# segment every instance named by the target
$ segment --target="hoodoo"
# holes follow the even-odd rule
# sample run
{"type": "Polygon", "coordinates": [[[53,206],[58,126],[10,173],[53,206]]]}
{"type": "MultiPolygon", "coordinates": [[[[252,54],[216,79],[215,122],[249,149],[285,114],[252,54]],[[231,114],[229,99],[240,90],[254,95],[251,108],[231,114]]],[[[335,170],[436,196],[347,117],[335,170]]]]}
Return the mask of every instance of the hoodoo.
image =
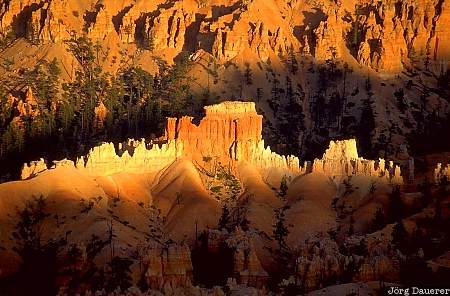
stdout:
{"type": "MultiPolygon", "coordinates": [[[[251,102],[227,101],[222,103],[205,107],[205,116],[198,125],[193,122],[193,117],[167,118],[164,141],[146,143],[144,139],[140,141],[130,140],[125,144],[120,144],[117,148],[111,143],[105,143],[92,149],[86,156],[78,158],[77,162],[64,161],[64,166],[73,166],[94,176],[106,176],[122,172],[136,173],[153,172],[160,170],[182,157],[198,163],[205,158],[210,158],[232,169],[238,162],[247,162],[262,170],[274,168],[280,168],[288,170],[296,174],[304,174],[308,172],[308,163],[301,167],[299,158],[292,156],[284,156],[271,151],[271,147],[266,147],[262,138],[262,126],[263,116],[257,113],[255,103],[251,102]]],[[[363,175],[381,177],[391,182],[399,184],[403,182],[400,169],[391,162],[387,168],[383,158],[378,161],[366,160],[358,156],[356,140],[351,140],[331,142],[322,159],[315,159],[312,168],[312,172],[319,172],[334,178],[353,175],[363,175]]],[[[45,170],[41,160],[29,164],[25,164],[22,171],[22,180],[45,170]]],[[[57,167],[60,162],[56,162],[53,167],[57,167]]]]}
{"type": "MultiPolygon", "coordinates": [[[[185,116],[181,118],[167,118],[164,141],[147,143],[144,139],[140,141],[131,140],[127,143],[119,145],[117,150],[113,143],[106,143],[94,148],[85,156],[78,159],[73,165],[82,170],[86,170],[90,175],[99,176],[106,176],[121,172],[140,173],[158,171],[180,158],[185,157],[191,160],[199,161],[206,157],[210,157],[224,165],[232,167],[236,162],[245,161],[253,164],[262,169],[268,169],[272,167],[279,167],[291,170],[296,172],[300,171],[299,158],[292,156],[281,156],[271,151],[270,147],[265,147],[262,137],[262,116],[257,114],[254,102],[228,102],[205,107],[205,116],[198,126],[192,122],[193,118],[185,116]]],[[[22,173],[22,179],[26,179],[35,174],[43,171],[41,162],[25,163],[22,173]]]]}

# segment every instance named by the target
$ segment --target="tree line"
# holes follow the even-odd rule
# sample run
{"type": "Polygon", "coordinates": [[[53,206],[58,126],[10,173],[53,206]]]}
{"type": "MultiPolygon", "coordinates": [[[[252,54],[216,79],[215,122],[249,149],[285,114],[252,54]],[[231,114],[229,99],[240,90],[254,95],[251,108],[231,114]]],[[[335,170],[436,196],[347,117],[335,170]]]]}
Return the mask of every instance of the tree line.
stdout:
{"type": "MultiPolygon", "coordinates": [[[[62,82],[60,65],[56,59],[52,61],[40,61],[31,69],[22,69],[18,71],[7,71],[7,75],[0,86],[0,160],[7,162],[5,172],[19,165],[13,159],[20,155],[20,161],[31,160],[39,156],[33,154],[45,152],[49,158],[62,158],[84,153],[89,146],[105,139],[121,141],[130,137],[136,138],[145,137],[161,131],[164,117],[191,114],[193,110],[188,73],[192,65],[187,55],[182,53],[174,65],[168,65],[165,61],[157,60],[158,68],[157,74],[152,75],[138,66],[132,64],[124,58],[120,62],[120,67],[116,74],[104,73],[100,64],[107,58],[103,48],[86,37],[72,36],[66,43],[68,50],[79,64],[69,82],[62,82]],[[20,114],[9,96],[10,92],[17,97],[23,97],[23,93],[29,86],[32,90],[37,104],[33,108],[32,114],[20,114]],[[102,118],[97,118],[95,109],[103,105],[107,111],[102,118]]],[[[10,64],[5,61],[2,66],[7,70],[10,64]]]]}

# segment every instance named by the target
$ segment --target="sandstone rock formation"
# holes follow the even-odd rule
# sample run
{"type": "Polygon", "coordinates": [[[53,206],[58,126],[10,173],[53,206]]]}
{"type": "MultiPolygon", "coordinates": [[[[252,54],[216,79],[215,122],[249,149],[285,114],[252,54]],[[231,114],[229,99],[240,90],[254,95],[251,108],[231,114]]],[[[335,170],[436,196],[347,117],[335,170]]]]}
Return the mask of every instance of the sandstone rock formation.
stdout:
{"type": "Polygon", "coordinates": [[[435,170],[434,171],[434,180],[436,184],[438,184],[445,179],[450,180],[450,164],[448,164],[445,166],[442,165],[442,163],[438,163],[438,164],[435,170]]]}
{"type": "Polygon", "coordinates": [[[306,290],[311,290],[317,287],[325,280],[336,276],[342,273],[347,258],[339,253],[338,247],[335,242],[328,239],[325,239],[318,242],[306,240],[304,245],[301,246],[300,251],[300,255],[297,260],[297,275],[300,281],[306,290]]]}
{"type": "Polygon", "coordinates": [[[187,117],[183,117],[180,119],[169,118],[166,131],[166,137],[169,141],[174,140],[184,141],[186,149],[185,153],[192,155],[197,154],[207,157],[224,157],[233,160],[247,160],[250,152],[261,141],[262,125],[262,116],[257,114],[254,103],[236,102],[225,102],[221,104],[205,107],[206,116],[203,118],[198,126],[191,122],[193,118],[187,117]],[[242,144],[238,152],[238,143],[242,144]]]}
{"type": "Polygon", "coordinates": [[[33,92],[31,88],[28,88],[24,100],[18,100],[18,102],[16,108],[18,112],[18,116],[20,117],[24,116],[35,117],[39,115],[40,111],[39,112],[39,107],[35,97],[34,98],[33,92]]]}
{"type": "Polygon", "coordinates": [[[262,266],[260,261],[256,253],[256,249],[251,238],[256,235],[253,233],[244,231],[238,226],[233,232],[229,233],[227,231],[209,230],[207,232],[208,239],[206,248],[209,253],[216,254],[222,250],[224,245],[230,250],[232,251],[233,273],[231,276],[236,283],[240,285],[244,285],[259,288],[266,286],[268,282],[269,276],[266,270],[262,266]]]}
{"type": "Polygon", "coordinates": [[[320,22],[319,26],[314,30],[316,42],[315,47],[315,56],[318,61],[323,62],[327,60],[331,60],[336,59],[342,57],[342,50],[341,46],[345,43],[343,39],[343,22],[339,10],[329,15],[327,20],[320,22]]]}
{"type": "Polygon", "coordinates": [[[161,291],[168,288],[165,286],[180,287],[192,286],[192,274],[193,270],[189,247],[185,245],[180,246],[176,245],[169,245],[168,247],[156,246],[150,249],[143,263],[148,267],[145,275],[147,282],[150,288],[161,291]]]}
{"type": "Polygon", "coordinates": [[[144,34],[147,46],[151,46],[153,50],[161,50],[169,48],[173,48],[181,51],[184,45],[186,33],[186,28],[191,25],[194,17],[193,13],[187,12],[182,8],[178,9],[174,9],[162,11],[158,16],[152,19],[150,17],[146,20],[146,24],[144,28],[144,34]]]}
{"type": "MultiPolygon", "coordinates": [[[[265,147],[262,137],[262,116],[257,114],[254,102],[226,102],[205,107],[205,116],[198,125],[192,123],[193,117],[171,118],[167,119],[165,135],[165,143],[152,142],[147,144],[144,139],[140,141],[130,141],[125,145],[120,145],[116,148],[113,143],[106,143],[91,149],[88,155],[79,158],[74,162],[77,168],[96,176],[106,176],[121,172],[136,173],[155,172],[162,169],[181,157],[185,157],[199,163],[205,158],[210,158],[224,166],[234,168],[238,162],[247,162],[262,170],[276,168],[288,170],[298,175],[308,173],[309,168],[307,163],[302,167],[298,158],[294,156],[283,156],[271,151],[271,147],[265,147]]],[[[383,158],[378,161],[366,160],[358,156],[356,140],[332,141],[321,159],[315,159],[312,168],[312,172],[319,172],[336,179],[352,175],[364,175],[383,178],[388,182],[401,185],[403,181],[400,168],[391,162],[386,167],[386,162],[383,158]]],[[[28,178],[35,171],[25,165],[22,175],[28,178]]],[[[64,161],[55,163],[56,168],[61,164],[70,166],[71,162],[64,161]]],[[[99,117],[104,116],[103,111],[99,106],[99,117]]]]}
{"type": "Polygon", "coordinates": [[[383,178],[395,184],[402,184],[403,180],[401,173],[400,167],[396,165],[391,161],[387,167],[385,159],[379,159],[379,161],[367,160],[359,157],[358,154],[356,144],[356,140],[351,140],[331,142],[329,147],[326,151],[321,159],[315,159],[312,170],[314,172],[319,172],[332,177],[340,179],[345,176],[356,175],[365,175],[383,178]]]}
{"type": "Polygon", "coordinates": [[[334,1],[280,1],[276,0],[230,1],[197,1],[191,0],[159,1],[84,1],[64,0],[44,1],[30,0],[26,1],[13,0],[0,4],[0,36],[13,32],[21,40],[12,44],[10,50],[0,52],[0,59],[14,60],[13,73],[17,73],[43,59],[58,59],[66,79],[72,79],[77,66],[64,43],[71,35],[86,35],[107,54],[101,65],[107,72],[118,71],[120,61],[130,59],[129,63],[141,66],[150,73],[158,72],[156,61],[162,60],[170,65],[183,53],[196,58],[192,89],[196,95],[208,89],[222,100],[226,98],[254,97],[258,93],[259,107],[267,114],[266,118],[273,126],[271,145],[282,137],[283,124],[278,123],[284,119],[282,110],[288,107],[292,90],[305,118],[304,128],[299,128],[292,140],[304,148],[318,142],[324,144],[331,139],[351,134],[360,119],[360,104],[371,93],[379,95],[374,105],[377,131],[370,135],[376,139],[392,133],[393,144],[387,147],[389,158],[394,158],[396,148],[401,145],[419,124],[413,114],[423,111],[425,117],[441,107],[447,114],[450,107],[445,99],[446,93],[425,92],[426,89],[437,89],[446,83],[449,62],[450,43],[447,24],[450,18],[448,1],[424,0],[410,0],[401,2],[364,0],[334,1]],[[314,128],[324,116],[315,119],[314,111],[318,94],[323,92],[326,104],[337,96],[344,110],[337,118],[337,130],[331,120],[323,123],[327,136],[318,135],[314,128]],[[395,94],[400,88],[404,90],[408,102],[404,119],[396,117],[395,94]],[[254,83],[243,83],[242,77],[246,70],[247,63],[254,83]],[[23,57],[29,50],[24,43],[41,53],[23,57]],[[361,91],[368,81],[374,90],[361,91]],[[209,84],[210,75],[214,75],[214,84],[209,84]],[[352,123],[343,128],[343,120],[352,123]],[[318,79],[318,69],[323,76],[318,79]],[[314,139],[305,138],[310,133],[314,139]]]}
{"type": "Polygon", "coordinates": [[[21,172],[21,179],[24,180],[33,177],[39,173],[40,173],[47,170],[47,165],[44,159],[42,158],[38,161],[34,161],[29,164],[24,164],[24,165],[21,172]]]}
{"type": "Polygon", "coordinates": [[[138,173],[153,172],[161,169],[175,161],[178,157],[182,156],[183,146],[182,142],[178,143],[171,141],[166,144],[150,144],[151,148],[147,150],[147,144],[143,140],[135,143],[135,147],[131,149],[119,149],[117,154],[115,147],[112,143],[107,143],[94,148],[84,157],[77,159],[76,163],[76,167],[83,170],[93,175],[105,176],[120,172],[138,173]]]}
{"type": "Polygon", "coordinates": [[[237,228],[226,240],[227,245],[234,250],[234,276],[238,283],[254,287],[262,288],[266,285],[269,278],[269,276],[262,266],[255,251],[255,248],[248,233],[245,233],[241,228],[237,228]]]}
{"type": "Polygon", "coordinates": [[[179,119],[169,118],[166,130],[166,138],[171,141],[183,142],[185,148],[184,153],[201,159],[203,157],[211,157],[216,159],[224,164],[229,164],[234,161],[246,161],[255,165],[260,168],[283,167],[295,171],[299,171],[299,162],[298,158],[291,156],[285,157],[272,152],[269,147],[265,148],[262,138],[262,116],[257,114],[254,102],[225,102],[217,105],[205,107],[206,116],[200,122],[198,126],[193,123],[191,117],[183,117],[179,119]]]}

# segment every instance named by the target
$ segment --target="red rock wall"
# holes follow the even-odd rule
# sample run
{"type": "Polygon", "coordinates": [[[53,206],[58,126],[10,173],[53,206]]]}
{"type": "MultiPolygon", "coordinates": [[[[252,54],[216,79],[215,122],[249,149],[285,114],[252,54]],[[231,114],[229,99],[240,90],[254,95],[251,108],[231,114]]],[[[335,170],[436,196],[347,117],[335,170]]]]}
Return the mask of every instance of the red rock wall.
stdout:
{"type": "Polygon", "coordinates": [[[257,114],[254,103],[232,102],[225,102],[223,103],[205,108],[206,115],[197,127],[192,121],[192,117],[183,117],[179,119],[169,118],[167,122],[166,133],[167,140],[171,141],[175,140],[184,142],[185,154],[197,157],[210,157],[217,158],[224,161],[235,160],[249,160],[251,154],[256,148],[258,144],[262,139],[262,116],[257,114]],[[241,144],[238,152],[237,143],[241,144]]]}

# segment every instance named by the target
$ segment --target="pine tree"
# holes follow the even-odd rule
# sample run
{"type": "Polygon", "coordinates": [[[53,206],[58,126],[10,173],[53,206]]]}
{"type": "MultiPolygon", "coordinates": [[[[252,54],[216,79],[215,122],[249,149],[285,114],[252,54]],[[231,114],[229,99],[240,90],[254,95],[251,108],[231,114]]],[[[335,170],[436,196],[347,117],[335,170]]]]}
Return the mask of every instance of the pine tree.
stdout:
{"type": "Polygon", "coordinates": [[[261,101],[263,98],[263,89],[261,88],[257,88],[257,91],[256,96],[257,102],[261,102],[261,101]]]}
{"type": "Polygon", "coordinates": [[[380,207],[376,210],[372,223],[371,231],[374,232],[379,230],[385,227],[386,225],[386,218],[383,209],[380,207]]]}
{"type": "Polygon", "coordinates": [[[392,233],[392,244],[404,254],[407,254],[407,252],[409,248],[408,243],[408,239],[409,235],[404,226],[403,221],[398,221],[394,226],[392,233]]]}
{"type": "Polygon", "coordinates": [[[372,152],[371,145],[372,147],[372,136],[376,125],[375,118],[375,114],[373,104],[373,100],[372,95],[370,92],[368,96],[363,102],[361,116],[358,127],[357,132],[361,148],[364,153],[369,154],[372,152]]]}
{"type": "Polygon", "coordinates": [[[286,197],[288,188],[287,178],[285,174],[282,178],[280,183],[279,194],[278,194],[281,199],[284,199],[286,197]]]}
{"type": "Polygon", "coordinates": [[[109,83],[107,79],[107,75],[103,74],[100,65],[100,46],[94,43],[88,38],[84,36],[80,37],[72,36],[66,43],[71,53],[80,64],[76,71],[74,81],[67,83],[63,85],[63,100],[69,103],[73,106],[76,127],[80,129],[76,136],[78,136],[83,140],[88,139],[92,131],[92,127],[94,120],[94,109],[100,101],[100,99],[105,97],[108,91],[109,83]]]}
{"type": "Polygon", "coordinates": [[[222,209],[222,213],[218,223],[218,226],[219,230],[225,229],[229,230],[228,224],[229,225],[231,219],[230,214],[230,212],[227,206],[228,205],[223,205],[222,209]]]}
{"type": "Polygon", "coordinates": [[[169,111],[171,116],[178,116],[182,114],[186,108],[187,104],[187,100],[190,96],[190,86],[193,78],[188,76],[193,64],[189,59],[188,54],[183,52],[174,66],[168,68],[163,65],[160,69],[161,74],[160,79],[160,84],[158,96],[169,103],[169,111]]]}
{"type": "Polygon", "coordinates": [[[245,63],[245,68],[244,77],[247,85],[252,85],[253,83],[253,74],[249,63],[245,63]]]}
{"type": "Polygon", "coordinates": [[[57,261],[59,254],[66,243],[66,240],[44,239],[44,224],[50,216],[46,199],[41,196],[27,201],[24,208],[18,211],[19,220],[13,233],[13,237],[16,245],[14,248],[15,252],[20,256],[22,263],[19,269],[17,276],[19,280],[26,280],[28,284],[17,287],[20,295],[54,295],[58,292],[55,283],[57,275],[57,261]]]}
{"type": "Polygon", "coordinates": [[[390,206],[390,221],[394,222],[396,221],[400,221],[403,217],[405,213],[405,209],[401,196],[401,191],[400,186],[396,185],[397,186],[393,186],[392,191],[389,196],[390,206]]]}
{"type": "Polygon", "coordinates": [[[155,35],[153,30],[150,30],[150,31],[147,36],[146,43],[147,49],[151,52],[153,52],[155,49],[155,35]]]}
{"type": "Polygon", "coordinates": [[[167,238],[165,233],[164,230],[164,223],[163,219],[161,215],[161,210],[152,205],[149,210],[149,231],[148,236],[149,240],[152,240],[164,246],[165,246],[167,242],[167,238]]]}
{"type": "Polygon", "coordinates": [[[288,248],[286,240],[289,233],[289,230],[287,225],[286,224],[286,211],[291,207],[287,205],[283,206],[274,210],[273,238],[277,243],[279,252],[285,252],[288,248]]]}
{"type": "Polygon", "coordinates": [[[294,75],[296,75],[298,71],[298,63],[295,55],[295,51],[293,46],[292,44],[289,48],[288,53],[288,61],[291,73],[294,75]]]}
{"type": "Polygon", "coordinates": [[[131,270],[130,267],[133,263],[132,259],[115,256],[108,264],[110,268],[109,276],[106,288],[110,293],[118,288],[122,291],[126,291],[132,284],[131,270]]]}

